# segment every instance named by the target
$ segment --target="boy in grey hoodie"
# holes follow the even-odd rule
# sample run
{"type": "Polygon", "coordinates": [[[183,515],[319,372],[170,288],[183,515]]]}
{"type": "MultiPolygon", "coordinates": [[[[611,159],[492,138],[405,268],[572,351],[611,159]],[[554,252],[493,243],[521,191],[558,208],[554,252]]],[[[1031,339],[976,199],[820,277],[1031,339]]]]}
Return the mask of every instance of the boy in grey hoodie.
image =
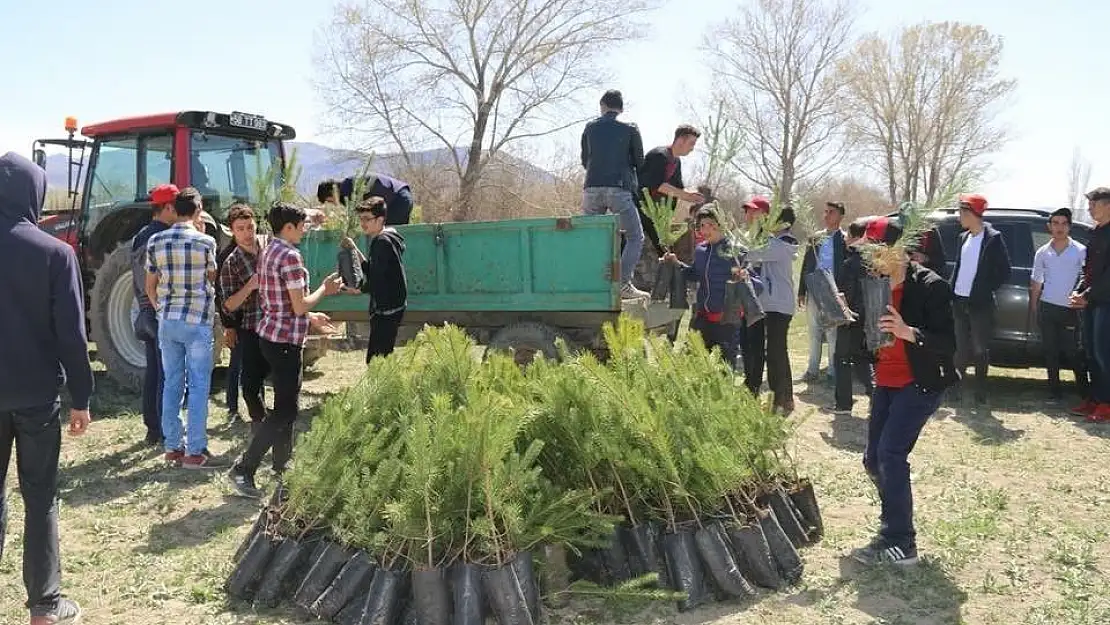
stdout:
{"type": "MultiPolygon", "coordinates": [[[[778,231],[770,236],[765,246],[749,251],[748,258],[760,276],[764,286],[760,299],[766,313],[766,318],[748,329],[745,347],[755,354],[765,354],[768,382],[774,397],[773,407],[787,415],[794,410],[792,382],[787,340],[790,323],[796,307],[793,265],[800,244],[791,230],[796,218],[792,208],[784,208],[775,227],[778,231]]],[[[744,205],[746,219],[751,222],[770,212],[770,202],[765,198],[757,195],[744,205]]],[[[762,383],[762,367],[757,367],[757,379],[748,381],[748,387],[758,389],[762,383]]]]}

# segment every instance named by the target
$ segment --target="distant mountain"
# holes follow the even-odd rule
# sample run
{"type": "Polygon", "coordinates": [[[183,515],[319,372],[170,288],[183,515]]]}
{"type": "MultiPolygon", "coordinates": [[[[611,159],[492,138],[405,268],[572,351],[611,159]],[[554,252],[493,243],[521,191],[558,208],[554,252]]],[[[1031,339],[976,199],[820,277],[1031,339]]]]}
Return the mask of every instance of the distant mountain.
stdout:
{"type": "MultiPolygon", "coordinates": [[[[314,196],[318,182],[329,178],[340,179],[359,173],[365,165],[368,156],[357,151],[337,149],[310,142],[288,142],[287,154],[295,150],[301,173],[297,186],[300,193],[307,196],[314,196]]],[[[555,181],[554,175],[526,161],[507,154],[501,154],[497,162],[503,169],[512,170],[515,175],[540,183],[555,181]]],[[[454,161],[450,151],[445,148],[411,153],[410,157],[415,165],[447,171],[454,170],[454,161]]],[[[68,185],[68,154],[50,154],[47,159],[47,176],[49,187],[63,189],[68,185]]],[[[403,157],[396,153],[375,155],[371,167],[371,171],[387,175],[394,175],[405,170],[403,157]]],[[[466,165],[466,151],[461,148],[455,148],[461,163],[466,165]]]]}

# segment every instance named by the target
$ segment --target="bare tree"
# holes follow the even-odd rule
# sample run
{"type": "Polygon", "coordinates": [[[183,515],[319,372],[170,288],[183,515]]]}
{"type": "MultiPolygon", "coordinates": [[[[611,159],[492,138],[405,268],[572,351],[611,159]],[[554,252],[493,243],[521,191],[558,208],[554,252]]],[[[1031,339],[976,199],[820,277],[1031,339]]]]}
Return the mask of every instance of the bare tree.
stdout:
{"type": "Polygon", "coordinates": [[[697,120],[697,125],[702,134],[698,143],[697,156],[691,163],[687,180],[696,181],[699,186],[709,187],[715,199],[730,206],[737,205],[744,199],[747,190],[738,169],[739,158],[745,146],[745,136],[739,125],[728,113],[728,104],[721,98],[714,98],[709,105],[688,105],[692,117],[699,118],[701,113],[709,113],[697,120]]]}
{"type": "Polygon", "coordinates": [[[782,199],[789,198],[797,181],[823,176],[842,154],[836,116],[840,85],[833,78],[837,62],[848,43],[854,20],[854,9],[848,0],[755,0],[741,8],[737,17],[710,31],[705,40],[718,74],[716,101],[724,104],[722,111],[747,137],[735,160],[737,169],[746,180],[758,187],[777,189],[782,199]]]}
{"type": "Polygon", "coordinates": [[[863,37],[839,65],[839,79],[847,87],[841,101],[845,124],[853,142],[884,179],[891,203],[910,201],[934,202],[945,189],[979,178],[988,165],[987,157],[1001,149],[1008,138],[1006,130],[996,122],[997,114],[1015,88],[1016,81],[1000,77],[1002,41],[980,26],[948,22],[911,25],[889,39],[874,33],[863,37]]]}
{"type": "Polygon", "coordinates": [[[408,162],[416,151],[436,146],[449,152],[458,182],[458,201],[451,217],[463,221],[473,209],[483,170],[498,153],[519,141],[541,137],[581,122],[566,115],[583,88],[597,85],[600,79],[598,54],[641,34],[634,18],[651,7],[654,0],[632,0],[615,4],[574,0],[356,0],[342,3],[318,44],[318,60],[323,70],[319,89],[328,106],[334,129],[364,131],[380,153],[383,142],[397,149],[408,162]]]}
{"type": "Polygon", "coordinates": [[[1087,221],[1088,213],[1087,203],[1085,195],[1089,185],[1091,173],[1091,163],[1082,154],[1077,146],[1073,152],[1068,174],[1068,204],[1073,210],[1077,221],[1087,221]]]}
{"type": "Polygon", "coordinates": [[[865,181],[851,176],[830,176],[815,185],[800,185],[796,192],[810,205],[820,207],[831,201],[843,202],[846,206],[846,223],[858,217],[887,214],[892,209],[884,191],[865,181]]]}

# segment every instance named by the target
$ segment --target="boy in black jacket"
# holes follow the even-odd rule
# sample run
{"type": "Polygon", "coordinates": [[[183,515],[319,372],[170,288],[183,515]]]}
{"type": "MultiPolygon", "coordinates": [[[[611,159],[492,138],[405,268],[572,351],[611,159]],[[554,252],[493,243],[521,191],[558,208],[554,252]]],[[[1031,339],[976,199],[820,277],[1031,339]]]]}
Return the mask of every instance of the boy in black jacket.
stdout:
{"type": "Polygon", "coordinates": [[[837,267],[836,282],[849,309],[857,314],[857,321],[836,329],[837,335],[835,343],[834,363],[836,372],[834,377],[835,391],[834,414],[851,414],[853,403],[853,370],[869,397],[873,391],[873,371],[870,357],[866,352],[863,326],[861,280],[866,270],[857,245],[864,240],[868,218],[859,218],[849,225],[843,262],[837,267]]]}
{"type": "Polygon", "coordinates": [[[975,367],[974,398],[977,405],[987,403],[986,386],[989,364],[988,346],[993,334],[996,291],[1009,279],[1011,270],[1010,257],[1004,240],[1000,232],[984,221],[984,215],[988,205],[985,197],[978,194],[961,195],[959,202],[960,222],[965,229],[959,236],[955,256],[955,267],[950,281],[954,295],[953,308],[955,319],[957,349],[955,362],[962,375],[971,364],[975,367]]]}
{"type": "Polygon", "coordinates": [[[387,207],[383,198],[374,196],[358,204],[356,208],[363,233],[369,238],[369,258],[365,257],[352,240],[348,238],[342,242],[343,247],[354,250],[362,265],[364,278],[358,290],[351,289],[347,292],[370,294],[370,334],[366,362],[375,356],[384,356],[393,352],[397,335],[407,304],[407,282],[402,258],[405,248],[404,237],[393,228],[385,226],[387,207]]]}
{"type": "MultiPolygon", "coordinates": [[[[908,457],[928,419],[939,407],[944,389],[958,379],[952,359],[956,348],[951,291],[947,283],[934,272],[914,262],[904,253],[892,262],[872,262],[875,271],[890,278],[892,304],[884,311],[863,310],[866,320],[878,317],[880,329],[895,336],[894,344],[877,350],[876,359],[875,389],[872,397],[867,446],[863,461],[864,467],[878,488],[881,502],[880,531],[868,546],[852,551],[851,557],[866,564],[888,563],[903,565],[914,564],[918,560],[908,457]]],[[[901,239],[902,229],[889,218],[878,218],[868,225],[867,238],[878,244],[890,245],[901,239]]]]}

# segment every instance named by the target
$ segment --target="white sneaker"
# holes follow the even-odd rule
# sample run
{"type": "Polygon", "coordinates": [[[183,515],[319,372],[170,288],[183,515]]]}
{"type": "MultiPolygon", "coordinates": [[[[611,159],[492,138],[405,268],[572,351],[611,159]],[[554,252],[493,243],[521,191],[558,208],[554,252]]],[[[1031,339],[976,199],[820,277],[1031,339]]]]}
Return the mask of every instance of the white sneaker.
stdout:
{"type": "Polygon", "coordinates": [[[622,299],[645,299],[650,297],[650,294],[635,287],[630,281],[621,286],[620,295],[622,299]]]}

